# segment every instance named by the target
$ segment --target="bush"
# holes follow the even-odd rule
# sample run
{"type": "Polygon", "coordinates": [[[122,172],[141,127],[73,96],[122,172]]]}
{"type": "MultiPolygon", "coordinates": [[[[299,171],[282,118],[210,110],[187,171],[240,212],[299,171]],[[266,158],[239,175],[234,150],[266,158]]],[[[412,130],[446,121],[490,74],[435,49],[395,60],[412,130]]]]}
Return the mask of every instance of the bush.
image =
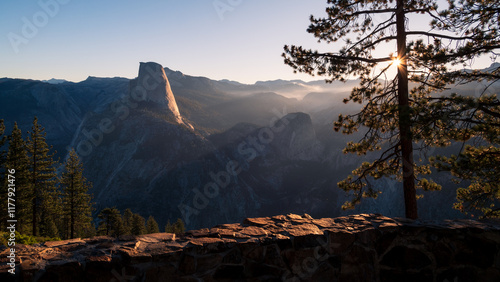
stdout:
{"type": "MultiPolygon", "coordinates": [[[[15,233],[16,235],[15,240],[16,244],[20,244],[31,245],[43,242],[50,241],[60,241],[61,239],[57,237],[35,237],[30,235],[20,234],[20,233],[16,231],[15,233]]],[[[0,241],[1,245],[8,247],[8,240],[10,237],[10,232],[0,232],[0,241]]]]}

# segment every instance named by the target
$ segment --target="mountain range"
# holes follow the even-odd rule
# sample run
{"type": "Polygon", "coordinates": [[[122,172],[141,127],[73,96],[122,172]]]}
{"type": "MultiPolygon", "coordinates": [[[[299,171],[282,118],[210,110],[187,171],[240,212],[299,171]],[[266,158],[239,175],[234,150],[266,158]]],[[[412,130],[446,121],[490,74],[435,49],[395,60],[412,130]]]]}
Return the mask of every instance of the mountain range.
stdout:
{"type": "MultiPolygon", "coordinates": [[[[46,81],[0,78],[0,118],[5,120],[8,133],[16,121],[24,133],[28,131],[35,115],[47,133],[47,142],[53,146],[59,158],[64,160],[70,148],[75,148],[84,165],[85,175],[93,184],[92,192],[97,212],[104,207],[128,208],[146,217],[152,214],[161,226],[182,217],[188,228],[201,228],[223,223],[238,222],[245,218],[290,213],[307,213],[315,217],[334,217],[350,213],[370,212],[393,216],[404,216],[402,185],[394,181],[382,179],[375,184],[385,191],[377,200],[367,199],[353,211],[343,211],[339,208],[349,197],[335,185],[343,179],[358,165],[374,156],[360,157],[342,154],[341,150],[348,141],[358,139],[359,135],[346,136],[332,131],[332,124],[338,115],[355,112],[361,106],[341,103],[358,81],[326,83],[322,81],[279,80],[260,82],[250,85],[227,80],[212,80],[208,78],[191,76],[149,62],[140,63],[138,77],[134,79],[89,77],[84,81],[77,83],[60,80],[46,81]]],[[[421,218],[455,218],[463,216],[452,208],[457,187],[446,174],[435,174],[445,189],[419,200],[421,218]]]]}

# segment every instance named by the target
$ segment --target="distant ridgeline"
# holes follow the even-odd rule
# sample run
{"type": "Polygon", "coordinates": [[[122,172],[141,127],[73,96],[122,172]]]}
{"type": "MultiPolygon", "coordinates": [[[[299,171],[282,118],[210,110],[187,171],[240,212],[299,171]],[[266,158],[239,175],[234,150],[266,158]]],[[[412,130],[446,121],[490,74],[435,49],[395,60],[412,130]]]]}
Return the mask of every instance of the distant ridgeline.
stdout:
{"type": "MultiPolygon", "coordinates": [[[[357,82],[326,84],[322,81],[305,82],[276,80],[248,85],[225,80],[219,81],[185,75],[153,63],[141,63],[137,79],[91,77],[79,83],[56,81],[47,82],[4,78],[0,79],[0,119],[5,119],[6,133],[10,133],[16,121],[23,133],[29,130],[35,115],[47,133],[46,140],[57,152],[56,156],[64,160],[72,147],[83,163],[84,175],[93,185],[91,192],[98,212],[107,207],[115,207],[122,212],[127,208],[144,216],[154,215],[160,226],[166,226],[167,220],[181,218],[188,229],[205,227],[228,222],[239,222],[246,217],[307,212],[316,217],[329,217],[347,214],[339,208],[347,199],[345,193],[337,188],[337,182],[345,178],[360,162],[372,160],[374,156],[356,157],[341,153],[347,141],[358,139],[362,133],[346,136],[332,132],[332,123],[340,113],[354,113],[360,105],[342,104],[342,100],[357,82]]],[[[424,191],[424,198],[419,201],[421,218],[455,218],[463,216],[452,208],[456,187],[447,174],[432,174],[446,189],[429,197],[424,191]]],[[[352,212],[374,212],[395,216],[403,214],[402,192],[395,181],[383,179],[374,184],[386,187],[376,202],[367,199],[352,212]]],[[[457,90],[474,94],[474,84],[457,90]]]]}

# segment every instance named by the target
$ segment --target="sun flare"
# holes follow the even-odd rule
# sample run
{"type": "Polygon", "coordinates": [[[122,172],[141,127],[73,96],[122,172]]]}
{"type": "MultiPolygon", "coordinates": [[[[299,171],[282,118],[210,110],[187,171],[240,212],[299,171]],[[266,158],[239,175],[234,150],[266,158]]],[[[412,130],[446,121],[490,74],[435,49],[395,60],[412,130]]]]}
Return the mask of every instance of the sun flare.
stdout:
{"type": "Polygon", "coordinates": [[[396,67],[400,65],[401,64],[401,60],[398,58],[394,58],[393,61],[393,63],[396,67]]]}

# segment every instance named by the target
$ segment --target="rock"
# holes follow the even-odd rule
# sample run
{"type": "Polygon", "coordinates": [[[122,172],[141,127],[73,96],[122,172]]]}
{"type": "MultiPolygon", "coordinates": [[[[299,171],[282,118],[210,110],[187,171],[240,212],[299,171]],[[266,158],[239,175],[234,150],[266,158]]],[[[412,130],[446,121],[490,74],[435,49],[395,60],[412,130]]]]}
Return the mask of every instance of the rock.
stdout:
{"type": "Polygon", "coordinates": [[[313,219],[312,222],[318,226],[322,228],[329,228],[334,226],[335,222],[333,219],[329,218],[324,218],[320,219],[313,219]]]}
{"type": "MultiPolygon", "coordinates": [[[[435,278],[439,281],[500,281],[500,271],[498,267],[498,247],[500,243],[500,220],[427,222],[393,219],[374,214],[363,214],[332,219],[327,218],[317,219],[290,214],[286,216],[246,219],[243,224],[222,224],[210,229],[192,230],[176,238],[175,234],[163,233],[149,234],[133,237],[130,241],[123,238],[99,237],[51,242],[47,242],[39,246],[18,245],[17,276],[9,276],[7,261],[2,259],[0,267],[0,280],[12,279],[22,281],[110,281],[118,277],[134,281],[197,281],[201,278],[205,281],[282,281],[302,280],[307,281],[428,281],[435,278]]],[[[8,248],[1,255],[6,258],[8,248]]]]}
{"type": "Polygon", "coordinates": [[[151,243],[160,242],[170,241],[174,241],[176,237],[176,235],[172,233],[156,233],[152,234],[147,234],[138,236],[137,238],[139,241],[151,243]]]}
{"type": "Polygon", "coordinates": [[[43,245],[49,248],[59,247],[64,245],[77,244],[81,244],[85,245],[86,243],[85,241],[80,239],[81,238],[76,238],[78,239],[74,239],[58,241],[44,242],[43,245]]]}
{"type": "Polygon", "coordinates": [[[138,77],[130,82],[131,97],[136,98],[135,100],[151,102],[156,106],[165,110],[166,115],[170,115],[179,123],[183,123],[175,98],[171,89],[170,84],[163,68],[161,65],[153,62],[149,62],[145,63],[141,62],[140,65],[138,77]]]}
{"type": "Polygon", "coordinates": [[[322,235],[323,233],[316,225],[310,224],[301,224],[299,225],[295,225],[285,228],[286,232],[291,236],[296,237],[310,235],[322,235]]]}
{"type": "Polygon", "coordinates": [[[262,218],[246,218],[243,222],[244,224],[258,226],[274,225],[274,221],[269,218],[265,217],[260,217],[262,218]]]}
{"type": "Polygon", "coordinates": [[[245,235],[252,236],[252,237],[256,236],[258,237],[263,236],[267,236],[268,234],[268,232],[264,229],[260,227],[253,226],[249,226],[242,229],[239,233],[245,235]]]}

